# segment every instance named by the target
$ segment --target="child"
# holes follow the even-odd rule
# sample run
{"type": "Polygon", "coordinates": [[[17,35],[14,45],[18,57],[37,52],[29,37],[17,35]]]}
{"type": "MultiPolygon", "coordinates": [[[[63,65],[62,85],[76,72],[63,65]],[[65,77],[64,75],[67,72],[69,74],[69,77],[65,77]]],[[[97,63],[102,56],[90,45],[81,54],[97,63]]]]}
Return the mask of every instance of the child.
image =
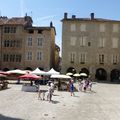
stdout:
{"type": "Polygon", "coordinates": [[[71,80],[70,83],[70,88],[71,96],[75,95],[74,94],[74,87],[73,82],[75,81],[71,80]]]}

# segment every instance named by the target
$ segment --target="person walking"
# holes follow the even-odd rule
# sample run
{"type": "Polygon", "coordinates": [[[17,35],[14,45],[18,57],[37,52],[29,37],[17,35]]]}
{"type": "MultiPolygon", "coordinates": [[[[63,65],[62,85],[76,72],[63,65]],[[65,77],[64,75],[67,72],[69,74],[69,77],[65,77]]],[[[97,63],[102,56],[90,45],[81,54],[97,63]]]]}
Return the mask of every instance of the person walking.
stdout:
{"type": "Polygon", "coordinates": [[[78,91],[82,91],[82,87],[83,85],[82,81],[79,81],[78,86],[78,91]]]}
{"type": "Polygon", "coordinates": [[[74,83],[73,85],[74,81],[72,79],[70,82],[70,88],[69,86],[70,90],[71,96],[75,96],[74,91],[74,83]]]}
{"type": "Polygon", "coordinates": [[[40,84],[38,84],[38,101],[39,99],[42,100],[41,95],[41,91],[40,84]]]}
{"type": "Polygon", "coordinates": [[[53,91],[52,87],[54,87],[50,85],[52,84],[48,85],[48,90],[47,95],[47,99],[50,103],[52,100],[53,91]]]}
{"type": "Polygon", "coordinates": [[[84,79],[81,81],[82,85],[82,91],[86,92],[86,80],[84,79]]]}

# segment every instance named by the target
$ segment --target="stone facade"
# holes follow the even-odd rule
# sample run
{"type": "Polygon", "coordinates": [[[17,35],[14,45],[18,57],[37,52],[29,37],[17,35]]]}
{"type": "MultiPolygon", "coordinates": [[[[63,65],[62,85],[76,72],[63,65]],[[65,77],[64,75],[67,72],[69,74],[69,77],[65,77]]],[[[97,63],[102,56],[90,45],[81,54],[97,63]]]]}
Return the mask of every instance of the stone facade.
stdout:
{"type": "Polygon", "coordinates": [[[55,69],[58,71],[60,71],[60,54],[59,56],[60,52],[60,47],[57,45],[55,45],[55,69]]]}
{"type": "Polygon", "coordinates": [[[26,15],[27,16],[23,17],[17,18],[19,17],[14,18],[0,17],[0,68],[1,70],[10,69],[16,69],[14,68],[25,69],[30,68],[34,70],[37,67],[41,68],[47,71],[48,70],[53,67],[54,69],[55,65],[55,37],[56,33],[55,28],[52,24],[52,22],[51,21],[50,26],[46,27],[36,27],[32,26],[32,18],[26,15]]]}
{"type": "Polygon", "coordinates": [[[112,80],[118,79],[119,75],[120,63],[120,21],[99,18],[95,18],[94,13],[91,13],[90,18],[78,18],[74,15],[70,18],[69,19],[66,12],[63,19],[62,20],[62,69],[61,73],[72,72],[85,72],[90,75],[91,75],[93,79],[105,80],[109,80],[114,81],[112,80]]]}

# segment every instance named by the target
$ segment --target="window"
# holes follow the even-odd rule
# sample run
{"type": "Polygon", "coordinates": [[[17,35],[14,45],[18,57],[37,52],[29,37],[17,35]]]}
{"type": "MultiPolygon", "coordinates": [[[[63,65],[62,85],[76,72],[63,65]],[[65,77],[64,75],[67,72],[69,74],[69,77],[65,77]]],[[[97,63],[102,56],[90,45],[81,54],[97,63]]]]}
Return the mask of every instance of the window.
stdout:
{"type": "Polygon", "coordinates": [[[75,24],[71,24],[70,28],[72,32],[75,31],[76,31],[76,25],[75,24]]]}
{"type": "Polygon", "coordinates": [[[4,33],[9,33],[10,31],[10,27],[4,27],[4,33]]]}
{"type": "Polygon", "coordinates": [[[5,40],[4,43],[4,47],[9,47],[9,40],[5,40]]]}
{"type": "Polygon", "coordinates": [[[73,52],[71,52],[70,55],[70,62],[72,63],[76,62],[75,61],[76,54],[73,52]]]}
{"type": "Polygon", "coordinates": [[[37,52],[37,60],[42,60],[42,52],[37,52]]]}
{"type": "Polygon", "coordinates": [[[10,32],[12,33],[16,33],[16,27],[11,27],[10,32]]]}
{"type": "Polygon", "coordinates": [[[43,38],[37,38],[37,45],[39,46],[43,46],[43,38]]]}
{"type": "Polygon", "coordinates": [[[16,62],[21,62],[21,58],[23,57],[19,54],[17,54],[16,57],[16,62]]]}
{"type": "Polygon", "coordinates": [[[112,59],[112,64],[114,65],[118,64],[119,60],[119,55],[118,54],[113,54],[112,57],[111,61],[112,59]]]}
{"type": "Polygon", "coordinates": [[[105,24],[100,24],[100,32],[105,32],[105,24]]]}
{"type": "Polygon", "coordinates": [[[76,42],[77,38],[75,37],[71,37],[70,40],[70,44],[71,46],[75,46],[76,44],[76,42]]]}
{"type": "Polygon", "coordinates": [[[14,47],[14,41],[13,40],[9,40],[10,45],[9,43],[10,48],[11,47],[14,47]]]}
{"type": "Polygon", "coordinates": [[[11,27],[8,26],[4,27],[4,33],[16,33],[16,27],[11,27]]]}
{"type": "Polygon", "coordinates": [[[86,62],[86,53],[80,53],[79,56],[79,63],[81,64],[85,64],[86,62]]]}
{"type": "Polygon", "coordinates": [[[15,60],[15,55],[11,54],[10,57],[10,62],[14,62],[15,60]]]}
{"type": "Polygon", "coordinates": [[[28,37],[27,45],[30,46],[32,46],[32,37],[28,37]]]}
{"type": "Polygon", "coordinates": [[[16,40],[18,41],[15,41],[16,45],[16,47],[21,47],[22,44],[20,40],[16,40]]]}
{"type": "Polygon", "coordinates": [[[100,64],[104,64],[104,54],[99,54],[99,62],[100,64]]]}
{"type": "Polygon", "coordinates": [[[99,47],[105,47],[105,38],[101,37],[99,39],[99,47]]]}
{"type": "Polygon", "coordinates": [[[4,40],[4,47],[20,47],[21,45],[21,41],[19,40],[4,40]]]}
{"type": "Polygon", "coordinates": [[[32,60],[32,52],[28,52],[27,55],[27,60],[32,60]]]}
{"type": "Polygon", "coordinates": [[[16,54],[4,54],[3,57],[3,61],[6,62],[21,62],[21,55],[20,54],[14,55],[16,54]]]}
{"type": "Polygon", "coordinates": [[[84,23],[80,25],[80,31],[84,31],[82,32],[86,31],[86,24],[84,23]]]}
{"type": "Polygon", "coordinates": [[[9,55],[8,54],[4,54],[3,56],[3,60],[4,62],[8,62],[9,60],[9,55]]]}
{"type": "Polygon", "coordinates": [[[79,39],[80,42],[80,46],[86,46],[86,41],[87,37],[85,36],[81,36],[79,39]]]}
{"type": "Polygon", "coordinates": [[[88,42],[88,46],[91,46],[91,42],[88,42]]]}
{"type": "Polygon", "coordinates": [[[113,32],[118,32],[119,30],[119,25],[117,24],[113,24],[113,32]]]}
{"type": "Polygon", "coordinates": [[[112,48],[118,48],[118,40],[120,40],[116,37],[114,38],[112,38],[112,48]]]}

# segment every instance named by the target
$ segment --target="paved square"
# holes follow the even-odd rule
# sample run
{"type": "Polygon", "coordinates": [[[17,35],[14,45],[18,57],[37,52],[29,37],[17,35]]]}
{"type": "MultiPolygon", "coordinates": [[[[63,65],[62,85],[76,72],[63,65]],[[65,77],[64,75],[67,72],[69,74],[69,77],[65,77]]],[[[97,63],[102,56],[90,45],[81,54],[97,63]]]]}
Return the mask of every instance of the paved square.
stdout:
{"type": "MultiPolygon", "coordinates": [[[[38,100],[38,97],[36,92],[25,92],[21,91],[22,85],[18,85],[12,84],[9,85],[9,89],[0,91],[0,120],[118,120],[120,117],[120,104],[119,106],[120,98],[120,85],[118,84],[117,84],[95,83],[97,84],[93,84],[93,90],[94,91],[85,93],[83,92],[75,92],[75,97],[71,96],[69,92],[60,92],[56,90],[55,90],[52,103],[47,102],[49,101],[44,101],[38,100]]],[[[42,89],[46,89],[46,86],[42,86],[42,89]]]]}

